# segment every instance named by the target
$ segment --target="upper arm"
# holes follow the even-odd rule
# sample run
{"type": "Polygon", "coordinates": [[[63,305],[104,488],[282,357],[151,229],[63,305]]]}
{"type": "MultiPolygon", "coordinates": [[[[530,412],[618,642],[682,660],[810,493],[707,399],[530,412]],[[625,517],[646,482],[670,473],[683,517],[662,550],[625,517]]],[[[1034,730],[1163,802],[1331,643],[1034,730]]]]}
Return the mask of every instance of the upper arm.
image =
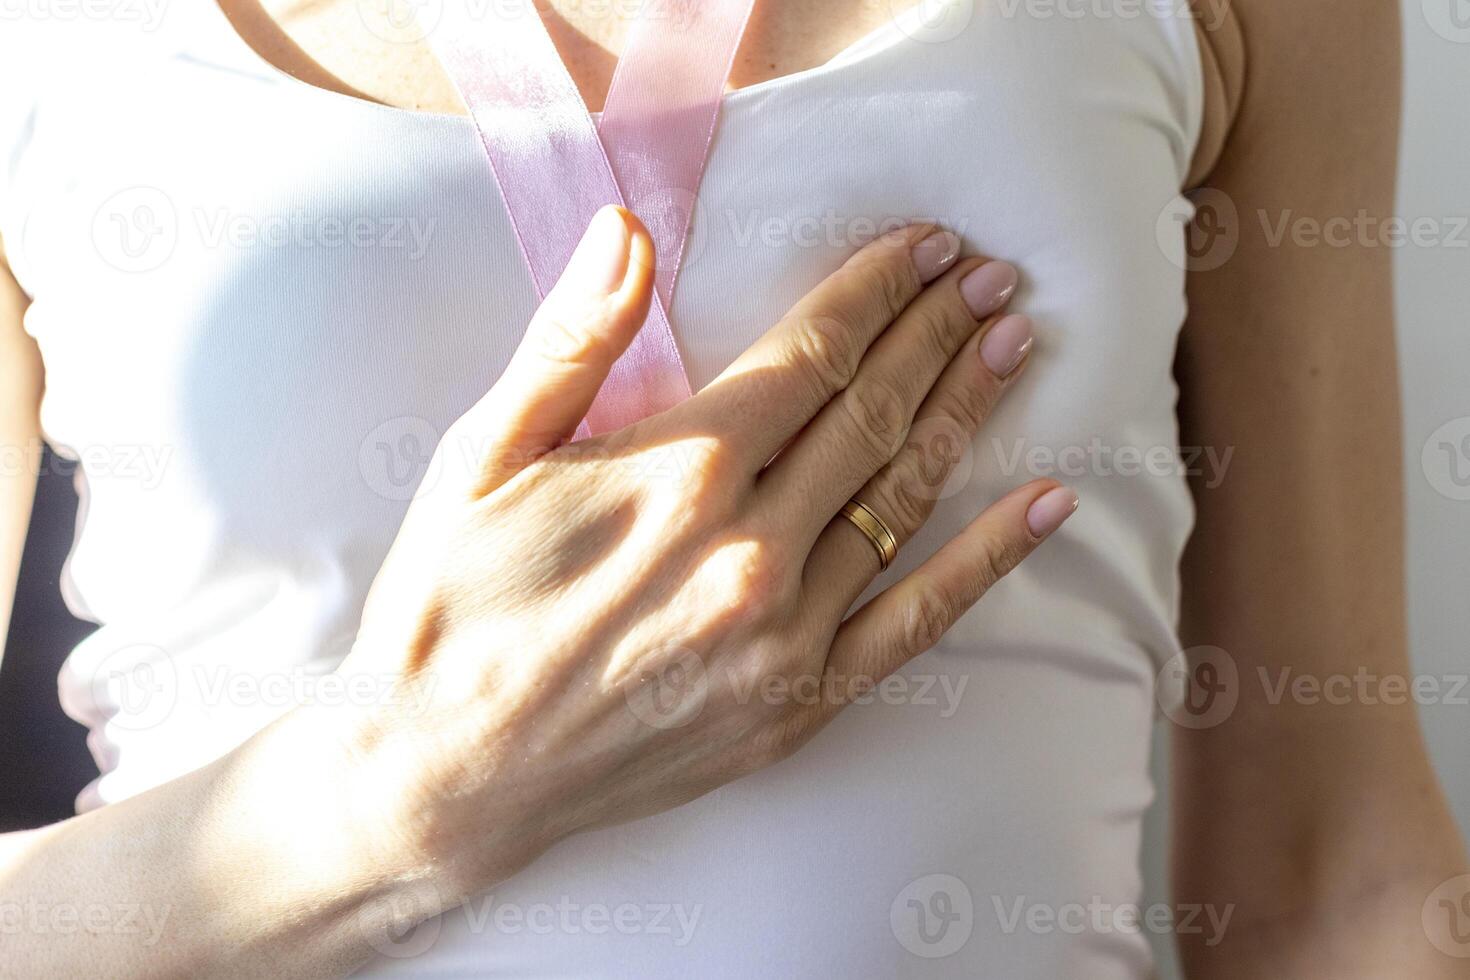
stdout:
{"type": "MultiPolygon", "coordinates": [[[[11,273],[3,240],[0,236],[0,652],[2,656],[15,594],[15,587],[38,474],[40,440],[38,414],[43,384],[42,362],[35,343],[22,327],[22,317],[29,300],[11,273]]],[[[28,128],[40,83],[38,67],[47,61],[35,22],[23,18],[0,29],[0,205],[13,201],[12,173],[28,128]]]]}
{"type": "Polygon", "coordinates": [[[1175,885],[1178,899],[1236,903],[1235,935],[1213,951],[1180,937],[1190,976],[1435,975],[1445,960],[1425,944],[1418,914],[1428,889],[1463,867],[1463,856],[1423,749],[1411,700],[1359,695],[1348,679],[1408,678],[1403,589],[1402,457],[1392,297],[1392,247],[1381,237],[1393,228],[1400,85],[1398,4],[1392,0],[1232,0],[1233,24],[1202,32],[1207,70],[1220,72],[1196,177],[1207,188],[1197,234],[1215,228],[1214,249],[1188,279],[1189,314],[1178,355],[1181,443],[1232,453],[1218,486],[1196,485],[1197,525],[1183,564],[1182,643],[1226,650],[1239,700],[1224,722],[1201,731],[1174,729],[1175,885]],[[1395,944],[1398,961],[1379,960],[1395,944]]]}
{"type": "Polygon", "coordinates": [[[38,412],[43,382],[41,360],[35,344],[21,327],[26,298],[9,271],[0,242],[0,655],[3,649],[15,592],[15,588],[36,482],[40,440],[38,412]]]}
{"type": "MultiPolygon", "coordinates": [[[[1390,252],[1376,237],[1393,214],[1399,99],[1398,13],[1394,0],[1233,0],[1238,29],[1203,32],[1221,64],[1235,58],[1238,91],[1234,113],[1204,182],[1200,227],[1217,230],[1208,259],[1188,277],[1190,314],[1182,336],[1177,368],[1181,387],[1180,416],[1184,443],[1233,450],[1229,471],[1217,489],[1195,488],[1199,522],[1186,561],[1185,641],[1228,647],[1223,640],[1252,624],[1272,627],[1272,647],[1300,652],[1335,643],[1335,633],[1315,617],[1340,604],[1377,622],[1364,656],[1401,646],[1401,457],[1390,252]]],[[[1263,636],[1243,635],[1242,657],[1263,636]]]]}

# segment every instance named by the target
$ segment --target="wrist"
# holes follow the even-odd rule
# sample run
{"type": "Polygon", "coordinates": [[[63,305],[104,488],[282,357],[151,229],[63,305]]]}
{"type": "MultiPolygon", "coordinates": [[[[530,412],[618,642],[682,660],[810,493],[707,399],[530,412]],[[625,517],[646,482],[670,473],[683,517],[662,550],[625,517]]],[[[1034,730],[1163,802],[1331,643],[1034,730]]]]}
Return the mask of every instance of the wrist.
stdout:
{"type": "Polygon", "coordinates": [[[309,705],[295,709],[271,734],[295,758],[285,784],[277,790],[297,800],[285,809],[291,812],[310,810],[315,816],[305,818],[315,829],[313,836],[338,842],[324,856],[324,864],[343,880],[371,880],[376,892],[440,884],[447,875],[448,855],[437,852],[413,821],[404,772],[409,769],[404,743],[412,740],[410,734],[387,727],[376,711],[348,705],[309,705]]]}
{"type": "Polygon", "coordinates": [[[410,694],[366,707],[303,708],[297,723],[312,730],[301,737],[330,746],[341,781],[332,790],[345,834],[354,841],[353,852],[381,873],[381,884],[410,908],[431,904],[435,895],[444,909],[488,889],[519,871],[550,845],[539,831],[534,807],[521,806],[490,751],[450,752],[449,743],[471,737],[429,711],[427,699],[410,694]],[[472,772],[444,760],[473,757],[478,765],[472,772]]]}

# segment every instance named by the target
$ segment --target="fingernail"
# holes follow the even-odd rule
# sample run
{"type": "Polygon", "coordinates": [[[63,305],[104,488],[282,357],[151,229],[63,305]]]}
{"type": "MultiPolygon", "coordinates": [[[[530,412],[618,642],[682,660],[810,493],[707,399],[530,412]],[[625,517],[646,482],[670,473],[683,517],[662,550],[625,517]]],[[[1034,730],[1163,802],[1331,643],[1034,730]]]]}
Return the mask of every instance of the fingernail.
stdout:
{"type": "Polygon", "coordinates": [[[1032,346],[1033,340],[1032,323],[1025,315],[1011,314],[1002,318],[989,329],[980,346],[980,356],[987,368],[999,378],[1006,378],[1017,368],[1032,346]]]}
{"type": "Polygon", "coordinates": [[[568,263],[560,281],[567,284],[573,292],[583,295],[600,297],[616,293],[621,287],[626,276],[630,246],[630,232],[621,210],[615,206],[609,205],[600,209],[594,216],[568,263]]]}
{"type": "Polygon", "coordinates": [[[964,276],[960,283],[960,291],[963,299],[973,316],[978,319],[989,315],[1004,305],[1014,292],[1018,281],[1018,271],[1008,263],[1001,261],[990,261],[964,276]]]}
{"type": "Polygon", "coordinates": [[[958,237],[947,231],[942,230],[933,233],[912,247],[911,255],[922,281],[926,283],[936,278],[952,265],[959,255],[960,243],[958,237]]]}
{"type": "Polygon", "coordinates": [[[1041,538],[1048,536],[1063,524],[1077,509],[1079,502],[1077,494],[1068,487],[1057,487],[1044,494],[1032,503],[1028,509],[1026,516],[1027,525],[1034,537],[1041,538]]]}

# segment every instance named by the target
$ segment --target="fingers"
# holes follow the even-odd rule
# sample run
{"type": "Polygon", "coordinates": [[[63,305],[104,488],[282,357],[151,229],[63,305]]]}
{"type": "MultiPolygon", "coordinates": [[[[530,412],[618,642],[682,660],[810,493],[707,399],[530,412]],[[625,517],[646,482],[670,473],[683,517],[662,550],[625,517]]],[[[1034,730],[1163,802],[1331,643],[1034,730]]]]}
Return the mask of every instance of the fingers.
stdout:
{"type": "Polygon", "coordinates": [[[930,225],[915,225],[891,232],[864,247],[805,297],[687,405],[704,427],[724,431],[746,456],[752,472],[765,464],[831,399],[853,379],[868,348],[920,292],[924,285],[955,264],[959,249],[959,239],[930,225]]]}
{"type": "MultiPolygon", "coordinates": [[[[873,346],[848,387],[831,401],[761,476],[757,489],[773,501],[772,511],[794,515],[793,533],[806,535],[802,543],[810,545],[832,514],[904,448],[912,424],[938,379],[956,359],[956,352],[979,331],[980,320],[1004,306],[1018,283],[1016,270],[1006,262],[977,260],[961,264],[913,302],[873,346]]],[[[973,351],[949,377],[941,399],[928,410],[956,413],[970,434],[988,414],[1002,387],[1001,380],[973,351]]]]}
{"type": "MultiPolygon", "coordinates": [[[[1077,509],[1077,495],[1071,490],[1047,479],[1025,485],[994,504],[920,567],[858,610],[839,627],[828,656],[825,674],[836,681],[829,689],[860,696],[863,684],[876,683],[934,645],[995,583],[1010,572],[1077,509]]],[[[822,708],[833,712],[842,705],[838,702],[822,708]]]]}
{"type": "Polygon", "coordinates": [[[559,280],[535,314],[518,349],[492,389],[455,424],[456,435],[470,442],[475,452],[463,455],[481,466],[474,478],[474,492],[483,496],[533,459],[569,439],[591,406],[615,361],[627,348],[645,320],[651,301],[655,250],[647,232],[632,212],[610,205],[597,212],[559,280]]]}
{"type": "MultiPolygon", "coordinates": [[[[1032,345],[1030,318],[1014,314],[989,320],[949,364],[920,407],[904,448],[853,495],[888,525],[900,548],[916,534],[931,514],[957,464],[1004,393],[1022,375],[1032,345]]],[[[824,527],[810,554],[804,575],[810,589],[809,603],[815,613],[833,619],[843,616],[881,568],[873,546],[846,518],[838,517],[824,527]]]]}

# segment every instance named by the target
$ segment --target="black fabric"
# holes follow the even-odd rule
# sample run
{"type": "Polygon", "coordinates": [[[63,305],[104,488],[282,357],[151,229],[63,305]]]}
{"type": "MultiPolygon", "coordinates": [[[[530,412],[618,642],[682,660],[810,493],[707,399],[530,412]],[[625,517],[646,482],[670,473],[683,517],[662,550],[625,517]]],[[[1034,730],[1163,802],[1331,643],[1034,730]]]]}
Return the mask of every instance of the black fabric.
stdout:
{"type": "Polygon", "coordinates": [[[76,793],[98,773],[85,744],[86,729],[64,716],[57,697],[56,680],[60,665],[71,648],[96,627],[71,617],[59,592],[59,575],[73,535],[78,504],[71,482],[72,467],[47,453],[24,553],[15,605],[0,672],[0,832],[45,825],[72,815],[76,793]]]}

